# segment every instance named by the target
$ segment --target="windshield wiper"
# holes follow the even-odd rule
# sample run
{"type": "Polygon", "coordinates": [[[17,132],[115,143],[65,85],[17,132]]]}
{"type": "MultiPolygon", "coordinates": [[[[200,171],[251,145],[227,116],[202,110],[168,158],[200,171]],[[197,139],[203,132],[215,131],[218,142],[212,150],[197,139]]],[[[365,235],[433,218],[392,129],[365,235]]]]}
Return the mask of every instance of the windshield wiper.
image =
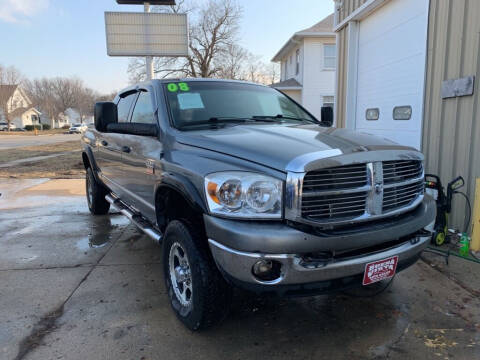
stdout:
{"type": "Polygon", "coordinates": [[[282,114],[278,114],[276,115],[260,115],[252,116],[252,118],[256,119],[260,119],[264,120],[265,119],[282,119],[300,121],[304,121],[312,123],[318,123],[318,122],[312,119],[302,118],[298,117],[286,116],[282,114]]]}
{"type": "Polygon", "coordinates": [[[251,118],[247,117],[212,117],[207,120],[202,120],[184,124],[180,128],[184,128],[205,125],[213,125],[222,124],[222,125],[231,123],[233,124],[253,122],[274,122],[276,121],[268,117],[264,119],[252,117],[251,118]]]}

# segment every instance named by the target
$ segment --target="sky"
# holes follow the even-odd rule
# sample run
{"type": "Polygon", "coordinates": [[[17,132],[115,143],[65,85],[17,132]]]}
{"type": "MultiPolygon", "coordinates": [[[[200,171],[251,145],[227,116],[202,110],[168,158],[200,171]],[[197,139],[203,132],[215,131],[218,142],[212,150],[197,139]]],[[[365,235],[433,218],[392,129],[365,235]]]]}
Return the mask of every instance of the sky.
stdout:
{"type": "MultiPolygon", "coordinates": [[[[86,85],[104,94],[128,86],[128,57],[107,57],[106,50],[104,11],[143,11],[142,6],[118,5],[115,0],[0,0],[0,37],[2,44],[0,51],[0,64],[6,66],[12,65],[19,69],[25,76],[31,79],[43,77],[68,76],[76,76],[84,80],[86,85]]],[[[311,26],[333,12],[333,0],[236,0],[243,9],[243,16],[240,22],[240,44],[267,63],[289,38],[295,32],[311,26]]],[[[195,0],[199,3],[208,0],[195,0]]]]}

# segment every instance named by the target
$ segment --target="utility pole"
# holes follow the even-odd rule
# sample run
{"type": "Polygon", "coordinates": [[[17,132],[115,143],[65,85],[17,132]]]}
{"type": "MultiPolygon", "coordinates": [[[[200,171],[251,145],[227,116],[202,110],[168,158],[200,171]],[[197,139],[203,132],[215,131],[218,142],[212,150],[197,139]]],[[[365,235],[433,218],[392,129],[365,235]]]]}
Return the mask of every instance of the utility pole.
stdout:
{"type": "MultiPolygon", "coordinates": [[[[152,80],[154,76],[153,65],[153,57],[151,56],[146,56],[146,76],[147,80],[152,80]]],[[[144,12],[146,13],[150,13],[150,4],[149,2],[145,2],[144,5],[144,12]]]]}

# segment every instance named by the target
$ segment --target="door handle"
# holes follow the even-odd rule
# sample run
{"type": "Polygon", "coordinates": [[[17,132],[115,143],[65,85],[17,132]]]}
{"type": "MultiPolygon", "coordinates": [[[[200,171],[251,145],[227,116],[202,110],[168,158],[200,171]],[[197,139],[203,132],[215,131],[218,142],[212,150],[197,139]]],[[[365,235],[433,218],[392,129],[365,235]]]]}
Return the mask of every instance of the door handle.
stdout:
{"type": "Polygon", "coordinates": [[[131,149],[130,147],[126,146],[122,146],[121,151],[126,153],[130,153],[131,149]]]}
{"type": "Polygon", "coordinates": [[[108,146],[108,142],[104,140],[102,140],[101,143],[102,146],[108,146]]]}

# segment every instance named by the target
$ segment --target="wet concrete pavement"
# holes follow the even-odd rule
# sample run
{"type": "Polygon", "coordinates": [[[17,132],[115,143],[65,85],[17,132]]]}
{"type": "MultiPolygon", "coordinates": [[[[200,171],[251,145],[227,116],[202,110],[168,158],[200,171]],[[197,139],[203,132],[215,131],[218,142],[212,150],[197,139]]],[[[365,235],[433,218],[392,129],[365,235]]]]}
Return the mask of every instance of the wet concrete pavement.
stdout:
{"type": "MultiPolygon", "coordinates": [[[[235,296],[231,314],[224,323],[210,330],[198,333],[189,332],[178,322],[170,309],[164,287],[160,259],[160,249],[118,213],[94,218],[88,213],[83,194],[83,182],[78,180],[36,180],[12,181],[0,180],[0,228],[2,232],[0,245],[0,359],[175,359],[182,358],[205,359],[316,359],[320,358],[343,359],[480,359],[480,284],[477,278],[466,286],[450,278],[448,270],[440,271],[423,261],[398,275],[389,290],[373,298],[362,298],[341,294],[295,299],[278,299],[260,298],[238,291],[235,296]]],[[[479,266],[470,270],[479,272],[479,266]]]]}
{"type": "Polygon", "coordinates": [[[33,135],[4,135],[0,134],[0,150],[23,147],[41,145],[46,145],[75,140],[79,140],[81,136],[80,134],[60,134],[32,136],[33,135]]]}

